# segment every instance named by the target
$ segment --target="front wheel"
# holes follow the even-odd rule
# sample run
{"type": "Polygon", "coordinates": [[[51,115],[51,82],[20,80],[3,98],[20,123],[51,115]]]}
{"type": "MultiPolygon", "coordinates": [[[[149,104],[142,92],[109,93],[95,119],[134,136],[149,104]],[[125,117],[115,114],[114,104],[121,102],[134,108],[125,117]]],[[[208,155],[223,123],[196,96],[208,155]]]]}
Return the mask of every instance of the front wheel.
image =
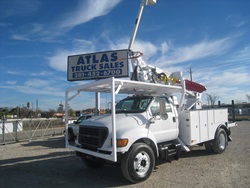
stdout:
{"type": "Polygon", "coordinates": [[[150,146],[146,144],[142,143],[135,143],[125,155],[122,160],[121,163],[122,172],[125,178],[130,181],[134,183],[136,183],[141,182],[145,180],[150,176],[155,165],[155,158],[154,153],[150,146]]]}
{"type": "Polygon", "coordinates": [[[228,142],[226,131],[224,129],[220,128],[216,133],[215,138],[212,142],[212,148],[214,152],[215,153],[219,154],[223,153],[226,149],[228,142]]]}

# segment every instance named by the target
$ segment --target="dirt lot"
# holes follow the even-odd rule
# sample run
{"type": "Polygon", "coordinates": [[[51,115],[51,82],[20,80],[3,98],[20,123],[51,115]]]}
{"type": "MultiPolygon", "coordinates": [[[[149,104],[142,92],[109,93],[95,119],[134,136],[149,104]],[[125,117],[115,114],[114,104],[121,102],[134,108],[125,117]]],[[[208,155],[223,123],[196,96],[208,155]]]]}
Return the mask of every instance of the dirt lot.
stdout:
{"type": "Polygon", "coordinates": [[[64,147],[64,137],[55,137],[50,139],[30,142],[25,142],[8,145],[0,146],[0,187],[3,188],[7,187],[10,188],[16,187],[20,188],[39,187],[58,187],[62,188],[67,187],[72,187],[76,188],[81,187],[148,187],[152,188],[165,187],[179,188],[188,187],[194,188],[205,187],[213,187],[238,188],[249,187],[250,183],[250,121],[239,122],[238,127],[232,128],[232,134],[233,142],[230,142],[226,152],[220,155],[211,154],[205,151],[204,147],[200,147],[194,148],[190,153],[183,153],[178,161],[173,161],[170,163],[158,163],[150,178],[146,181],[139,184],[130,184],[123,176],[119,166],[108,165],[98,170],[92,170],[88,169],[84,166],[79,158],[75,156],[74,152],[64,147]]]}

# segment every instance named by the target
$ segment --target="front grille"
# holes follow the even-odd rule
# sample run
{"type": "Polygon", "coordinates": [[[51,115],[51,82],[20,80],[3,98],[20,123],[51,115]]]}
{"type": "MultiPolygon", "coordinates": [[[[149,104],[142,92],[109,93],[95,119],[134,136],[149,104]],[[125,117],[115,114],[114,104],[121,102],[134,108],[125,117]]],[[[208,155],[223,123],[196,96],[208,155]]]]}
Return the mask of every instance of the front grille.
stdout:
{"type": "Polygon", "coordinates": [[[102,127],[92,127],[80,126],[79,130],[79,134],[78,141],[81,145],[82,149],[83,148],[97,151],[97,148],[101,148],[107,137],[108,133],[108,128],[102,127]]]}

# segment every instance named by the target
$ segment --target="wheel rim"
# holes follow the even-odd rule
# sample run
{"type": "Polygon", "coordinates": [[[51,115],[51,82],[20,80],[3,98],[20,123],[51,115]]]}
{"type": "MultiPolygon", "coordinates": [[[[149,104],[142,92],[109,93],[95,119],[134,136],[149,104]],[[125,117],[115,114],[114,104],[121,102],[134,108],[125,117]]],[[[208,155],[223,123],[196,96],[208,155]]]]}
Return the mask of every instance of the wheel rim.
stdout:
{"type": "Polygon", "coordinates": [[[138,153],[135,158],[134,161],[134,171],[140,176],[141,176],[145,175],[148,171],[150,167],[150,158],[148,154],[146,152],[142,151],[143,152],[138,153]]]}
{"type": "Polygon", "coordinates": [[[219,148],[222,150],[224,150],[226,145],[226,139],[224,134],[220,134],[219,141],[219,148]]]}

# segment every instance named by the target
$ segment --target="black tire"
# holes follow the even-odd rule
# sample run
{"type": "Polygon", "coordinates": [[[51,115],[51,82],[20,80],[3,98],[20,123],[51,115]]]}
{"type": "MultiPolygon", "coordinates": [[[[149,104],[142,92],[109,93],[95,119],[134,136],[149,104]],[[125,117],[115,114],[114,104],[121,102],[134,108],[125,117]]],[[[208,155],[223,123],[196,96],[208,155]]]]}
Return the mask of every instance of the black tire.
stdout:
{"type": "Polygon", "coordinates": [[[208,152],[212,152],[213,151],[212,146],[212,141],[208,141],[204,144],[205,146],[205,147],[208,152]]]}
{"type": "Polygon", "coordinates": [[[105,160],[100,158],[90,156],[86,155],[82,155],[81,158],[83,163],[89,168],[93,169],[97,169],[103,167],[104,163],[105,165],[105,160]]]}
{"type": "Polygon", "coordinates": [[[219,154],[223,153],[226,149],[228,142],[228,140],[227,135],[225,130],[221,128],[219,128],[216,133],[215,135],[215,139],[212,142],[212,151],[213,149],[214,153],[219,154]]]}
{"type": "Polygon", "coordinates": [[[131,146],[130,150],[124,155],[121,162],[121,166],[122,172],[125,178],[131,182],[133,183],[137,183],[141,182],[145,180],[150,176],[155,165],[155,158],[154,153],[150,146],[146,144],[142,143],[135,143],[135,144],[131,146]]]}
{"type": "Polygon", "coordinates": [[[75,136],[72,128],[68,128],[68,140],[69,142],[73,142],[75,140],[75,136]]]}

